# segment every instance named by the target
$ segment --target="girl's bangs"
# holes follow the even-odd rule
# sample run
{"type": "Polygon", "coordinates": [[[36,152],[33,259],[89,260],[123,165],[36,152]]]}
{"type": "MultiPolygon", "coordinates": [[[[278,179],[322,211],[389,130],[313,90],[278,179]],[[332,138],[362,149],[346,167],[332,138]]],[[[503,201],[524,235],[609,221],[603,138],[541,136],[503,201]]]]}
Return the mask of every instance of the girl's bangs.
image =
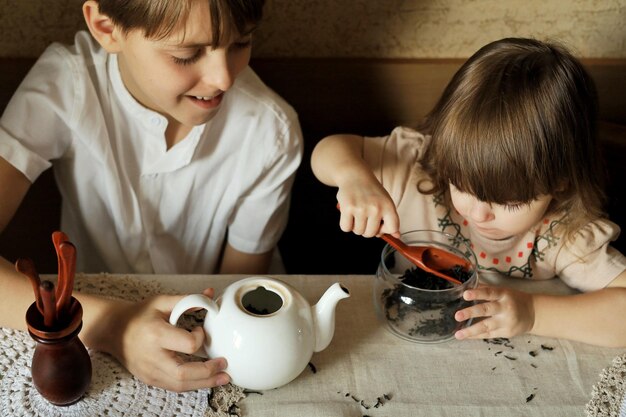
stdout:
{"type": "MultiPolygon", "coordinates": [[[[536,152],[534,148],[538,142],[534,136],[538,133],[527,123],[518,123],[503,112],[496,112],[491,118],[482,112],[476,114],[469,110],[466,114],[443,118],[451,121],[443,125],[437,126],[433,133],[433,163],[438,172],[440,185],[452,184],[461,191],[474,195],[482,201],[498,204],[526,203],[543,194],[550,194],[552,187],[550,176],[551,165],[537,159],[542,152],[536,152]]],[[[519,120],[525,120],[522,115],[519,120]]]]}

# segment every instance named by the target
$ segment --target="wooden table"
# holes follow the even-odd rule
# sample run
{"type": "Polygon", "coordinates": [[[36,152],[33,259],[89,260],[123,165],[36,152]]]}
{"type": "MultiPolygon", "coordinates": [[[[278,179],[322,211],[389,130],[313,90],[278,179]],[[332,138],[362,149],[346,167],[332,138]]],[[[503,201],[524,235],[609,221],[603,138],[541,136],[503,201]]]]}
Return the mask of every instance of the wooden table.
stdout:
{"type": "MultiPolygon", "coordinates": [[[[372,292],[373,276],[285,275],[274,277],[291,284],[313,305],[333,282],[339,282],[349,289],[351,296],[337,304],[335,335],[327,349],[312,356],[311,363],[295,380],[283,387],[258,393],[251,392],[237,404],[241,416],[294,416],[319,417],[353,416],[496,417],[522,416],[569,417],[586,416],[585,406],[591,398],[592,388],[598,381],[600,372],[611,364],[613,358],[624,353],[624,349],[603,348],[568,341],[526,335],[507,340],[452,341],[436,344],[418,344],[402,340],[388,332],[375,316],[372,292]]],[[[245,276],[229,275],[132,276],[107,274],[104,281],[117,280],[145,282],[159,291],[181,293],[196,293],[209,286],[216,288],[218,296],[227,285],[245,276]]],[[[514,281],[514,287],[560,293],[569,291],[557,280],[537,283],[514,281]]],[[[118,386],[133,379],[130,374],[117,373],[118,386]]],[[[102,282],[102,274],[95,276],[84,275],[81,279],[102,282]]],[[[94,286],[90,292],[107,292],[106,286],[94,286]]],[[[178,397],[170,399],[170,403],[188,400],[178,397]]],[[[106,393],[108,387],[95,387],[106,393]]]]}
{"type": "MultiPolygon", "coordinates": [[[[372,284],[374,276],[291,275],[274,277],[294,285],[313,305],[332,283],[340,282],[350,290],[351,297],[339,302],[336,312],[336,328],[334,337],[328,348],[314,355],[311,362],[314,367],[306,369],[296,380],[281,388],[247,396],[241,403],[242,415],[257,416],[464,416],[523,416],[568,417],[585,416],[585,408],[600,372],[625,350],[604,348],[562,340],[524,335],[507,341],[452,341],[439,344],[418,344],[402,340],[393,335],[377,321],[373,307],[372,284]]],[[[234,276],[184,277],[157,277],[163,284],[182,292],[197,292],[209,285],[219,290],[241,277],[234,276]]],[[[522,289],[565,293],[570,292],[557,280],[537,283],[515,280],[512,285],[522,289]]]]}

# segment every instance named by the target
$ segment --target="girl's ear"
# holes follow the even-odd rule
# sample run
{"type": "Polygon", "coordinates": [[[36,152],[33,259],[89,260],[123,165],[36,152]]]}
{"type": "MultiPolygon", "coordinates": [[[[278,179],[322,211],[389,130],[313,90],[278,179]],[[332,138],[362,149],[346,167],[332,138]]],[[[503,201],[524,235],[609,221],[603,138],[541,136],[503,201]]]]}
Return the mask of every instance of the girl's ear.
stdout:
{"type": "Polygon", "coordinates": [[[112,53],[116,53],[120,52],[120,47],[119,38],[120,34],[110,17],[101,13],[100,14],[98,2],[94,0],[84,1],[82,9],[86,23],[92,35],[107,52],[112,53]]]}

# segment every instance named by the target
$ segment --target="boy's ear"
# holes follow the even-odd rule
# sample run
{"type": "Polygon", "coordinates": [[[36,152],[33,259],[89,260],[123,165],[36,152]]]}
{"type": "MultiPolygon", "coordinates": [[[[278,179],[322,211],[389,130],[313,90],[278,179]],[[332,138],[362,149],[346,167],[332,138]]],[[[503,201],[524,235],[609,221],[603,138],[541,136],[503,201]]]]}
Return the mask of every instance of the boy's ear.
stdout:
{"type": "Polygon", "coordinates": [[[82,8],[85,21],[92,35],[107,52],[112,53],[120,52],[119,38],[120,34],[110,17],[104,14],[100,13],[98,2],[94,0],[89,0],[84,2],[82,8]]]}

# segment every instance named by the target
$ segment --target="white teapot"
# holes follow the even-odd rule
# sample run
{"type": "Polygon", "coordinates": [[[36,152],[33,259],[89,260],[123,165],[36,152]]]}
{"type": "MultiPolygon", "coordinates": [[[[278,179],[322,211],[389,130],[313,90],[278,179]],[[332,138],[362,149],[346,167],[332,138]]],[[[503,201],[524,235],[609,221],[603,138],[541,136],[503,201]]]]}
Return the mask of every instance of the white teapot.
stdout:
{"type": "Polygon", "coordinates": [[[305,369],[313,354],[326,348],[330,343],[334,334],[336,305],[339,300],[349,297],[349,291],[338,283],[329,287],[315,306],[311,306],[304,297],[288,284],[275,279],[264,277],[250,277],[238,281],[228,286],[216,301],[199,294],[188,295],[177,303],[170,316],[170,324],[175,325],[182,314],[192,308],[202,308],[208,310],[203,324],[206,336],[204,348],[206,355],[211,358],[224,357],[228,363],[227,371],[233,383],[243,388],[257,390],[272,389],[288,383],[294,379],[305,369]]]}

